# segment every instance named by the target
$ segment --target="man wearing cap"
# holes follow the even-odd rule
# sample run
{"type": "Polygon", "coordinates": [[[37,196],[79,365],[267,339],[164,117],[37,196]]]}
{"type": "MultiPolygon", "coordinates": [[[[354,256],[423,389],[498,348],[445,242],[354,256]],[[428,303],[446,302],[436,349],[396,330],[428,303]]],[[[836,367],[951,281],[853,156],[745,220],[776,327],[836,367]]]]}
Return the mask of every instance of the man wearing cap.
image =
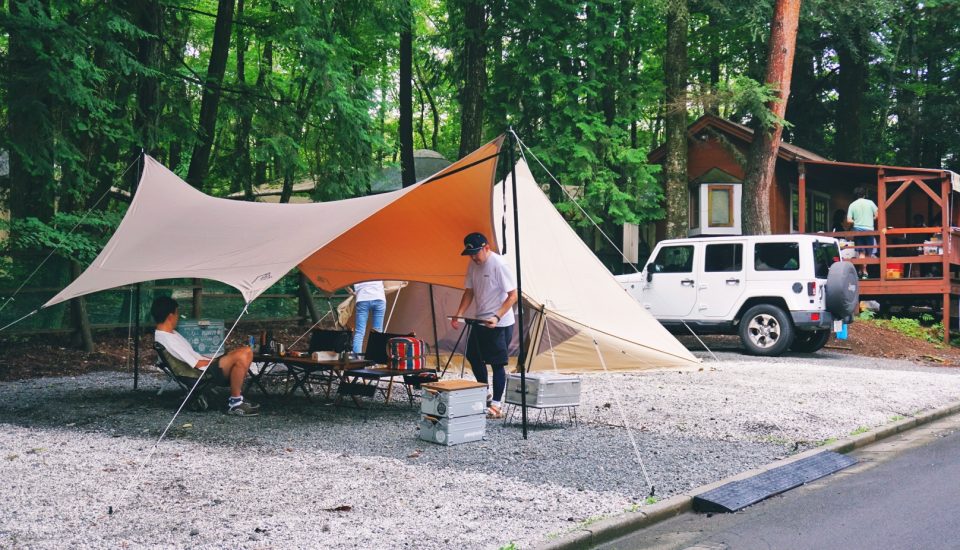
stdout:
{"type": "Polygon", "coordinates": [[[492,399],[488,400],[487,418],[500,418],[502,414],[500,408],[506,381],[505,367],[508,361],[508,349],[515,321],[512,307],[518,300],[517,283],[514,275],[501,256],[490,249],[486,237],[480,233],[471,233],[464,238],[464,249],[461,255],[470,255],[471,261],[468,267],[465,282],[465,290],[456,314],[450,322],[454,329],[460,329],[460,320],[472,303],[476,302],[476,318],[482,320],[482,324],[475,325],[470,332],[466,355],[477,381],[487,384],[488,380],[486,364],[490,364],[493,372],[493,388],[492,399]]]}

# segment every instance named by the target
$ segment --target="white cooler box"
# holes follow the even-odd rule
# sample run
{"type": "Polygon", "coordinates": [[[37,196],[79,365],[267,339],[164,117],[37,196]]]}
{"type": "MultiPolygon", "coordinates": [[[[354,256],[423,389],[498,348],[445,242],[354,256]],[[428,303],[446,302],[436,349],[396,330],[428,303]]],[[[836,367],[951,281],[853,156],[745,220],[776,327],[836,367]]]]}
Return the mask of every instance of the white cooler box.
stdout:
{"type": "MultiPolygon", "coordinates": [[[[572,406],[578,406],[580,401],[581,381],[580,377],[576,376],[551,373],[527,373],[526,378],[526,406],[537,408],[572,406]]],[[[505,401],[511,404],[522,405],[521,380],[519,374],[512,374],[507,378],[505,401]]]]}
{"type": "Polygon", "coordinates": [[[419,439],[447,446],[482,440],[485,434],[486,416],[484,412],[478,415],[464,416],[453,418],[442,418],[426,415],[421,415],[419,439]]]}
{"type": "Polygon", "coordinates": [[[463,380],[446,380],[421,385],[421,412],[425,415],[446,418],[454,418],[481,414],[485,414],[487,389],[485,384],[463,380]]]}

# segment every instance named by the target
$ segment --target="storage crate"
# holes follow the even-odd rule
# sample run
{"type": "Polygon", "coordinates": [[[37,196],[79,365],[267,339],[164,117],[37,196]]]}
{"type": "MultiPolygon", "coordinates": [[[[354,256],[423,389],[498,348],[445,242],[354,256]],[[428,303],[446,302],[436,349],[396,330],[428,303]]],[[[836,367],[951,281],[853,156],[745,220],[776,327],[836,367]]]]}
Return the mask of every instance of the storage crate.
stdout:
{"type": "Polygon", "coordinates": [[[450,390],[443,390],[436,387],[436,383],[422,384],[421,401],[421,412],[427,415],[448,418],[485,414],[486,398],[486,385],[478,384],[460,389],[450,390]]]}
{"type": "MultiPolygon", "coordinates": [[[[577,376],[548,373],[528,373],[526,377],[526,406],[536,408],[575,406],[579,406],[581,387],[581,379],[577,376]]],[[[505,401],[511,404],[522,405],[521,380],[519,374],[511,374],[507,380],[505,401]]]]}
{"type": "Polygon", "coordinates": [[[485,414],[465,416],[453,418],[444,418],[427,415],[422,415],[419,426],[419,436],[421,440],[448,446],[469,442],[482,440],[485,434],[486,420],[485,414]]]}

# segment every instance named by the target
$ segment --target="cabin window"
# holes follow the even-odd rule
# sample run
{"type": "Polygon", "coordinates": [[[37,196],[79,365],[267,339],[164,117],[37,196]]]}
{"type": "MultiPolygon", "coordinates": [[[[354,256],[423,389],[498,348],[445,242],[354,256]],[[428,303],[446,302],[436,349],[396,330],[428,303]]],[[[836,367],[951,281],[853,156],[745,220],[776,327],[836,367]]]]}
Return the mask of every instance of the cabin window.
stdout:
{"type": "Polygon", "coordinates": [[[708,222],[711,227],[733,227],[733,222],[734,211],[733,202],[733,185],[709,185],[707,194],[708,198],[708,222]]]}
{"type": "MultiPolygon", "coordinates": [[[[822,192],[808,189],[806,194],[805,231],[811,233],[832,231],[830,215],[830,195],[822,192]]],[[[791,189],[791,229],[795,232],[799,232],[799,189],[795,186],[791,189]]]]}
{"type": "Polygon", "coordinates": [[[691,192],[690,209],[690,235],[741,235],[741,215],[742,183],[703,183],[696,186],[691,192]]]}

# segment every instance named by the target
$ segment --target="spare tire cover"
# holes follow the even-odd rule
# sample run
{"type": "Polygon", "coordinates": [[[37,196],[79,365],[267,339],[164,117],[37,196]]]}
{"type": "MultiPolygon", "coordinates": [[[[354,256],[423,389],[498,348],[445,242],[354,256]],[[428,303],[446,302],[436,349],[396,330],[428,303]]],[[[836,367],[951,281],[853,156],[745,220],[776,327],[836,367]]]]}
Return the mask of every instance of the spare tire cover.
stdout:
{"type": "Polygon", "coordinates": [[[857,306],[859,299],[859,282],[855,266],[851,262],[840,261],[835,263],[829,268],[825,292],[825,301],[826,309],[838,317],[845,317],[852,316],[857,306]]]}

